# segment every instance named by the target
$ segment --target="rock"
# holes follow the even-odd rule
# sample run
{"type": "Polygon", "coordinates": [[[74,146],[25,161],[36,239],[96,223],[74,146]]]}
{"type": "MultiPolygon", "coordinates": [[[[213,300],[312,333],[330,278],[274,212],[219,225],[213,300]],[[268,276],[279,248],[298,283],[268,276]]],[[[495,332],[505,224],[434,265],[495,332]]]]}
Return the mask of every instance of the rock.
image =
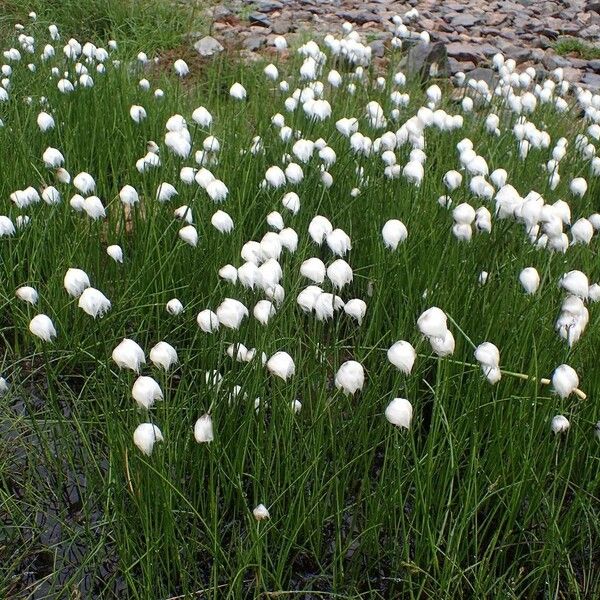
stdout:
{"type": "Polygon", "coordinates": [[[484,44],[480,44],[481,50],[482,54],[483,52],[484,57],[489,58],[500,52],[500,49],[495,45],[494,45],[487,43],[482,43],[484,44]]]}
{"type": "Polygon", "coordinates": [[[432,76],[439,77],[444,77],[450,75],[450,66],[448,62],[448,56],[444,44],[439,43],[428,44],[420,43],[412,46],[408,52],[406,66],[407,75],[418,76],[425,79],[432,76]]]}
{"type": "Polygon", "coordinates": [[[540,46],[539,47],[545,50],[550,49],[554,47],[554,42],[546,36],[540,35],[536,43],[540,46]]]}
{"type": "Polygon", "coordinates": [[[266,40],[264,36],[257,36],[251,35],[244,40],[243,45],[244,48],[252,52],[256,52],[257,51],[266,45],[266,40]]]}
{"type": "Polygon", "coordinates": [[[496,73],[493,69],[487,68],[478,67],[466,73],[467,80],[472,79],[478,81],[482,80],[486,82],[490,88],[496,87],[495,86],[498,78],[496,73]]]}
{"type": "Polygon", "coordinates": [[[284,7],[283,3],[277,0],[260,0],[256,7],[257,12],[267,13],[282,9],[284,7]]]}
{"type": "Polygon", "coordinates": [[[600,74],[600,60],[598,59],[594,59],[587,62],[587,69],[599,74],[600,74]]]}
{"type": "MultiPolygon", "coordinates": [[[[475,64],[472,62],[460,62],[453,58],[449,58],[448,61],[451,74],[454,75],[459,72],[465,72],[470,71],[475,68],[475,64]]],[[[461,100],[462,98],[462,90],[461,92],[461,100]]]]}
{"type": "Polygon", "coordinates": [[[600,14],[600,2],[591,2],[585,7],[585,11],[588,12],[594,12],[600,14]]]}
{"type": "Polygon", "coordinates": [[[194,49],[198,52],[200,56],[209,57],[219,53],[223,51],[224,47],[220,43],[220,42],[211,36],[206,36],[194,43],[194,49]]]}
{"type": "Polygon", "coordinates": [[[545,56],[545,51],[539,48],[536,48],[531,51],[531,59],[537,62],[542,62],[545,56]]]}
{"type": "Polygon", "coordinates": [[[459,61],[470,61],[476,63],[480,61],[483,57],[479,44],[464,42],[452,42],[446,46],[447,55],[459,61]]]}
{"type": "MultiPolygon", "coordinates": [[[[571,82],[577,82],[581,79],[582,73],[579,69],[576,69],[571,67],[567,67],[563,69],[564,78],[571,82]]],[[[595,74],[586,74],[593,76],[595,74]]],[[[589,80],[593,81],[593,77],[589,80]]],[[[589,82],[588,85],[592,85],[589,82]]]]}
{"type": "Polygon", "coordinates": [[[358,24],[362,25],[371,22],[380,22],[381,18],[376,14],[372,12],[364,11],[347,11],[338,13],[338,17],[347,21],[358,24]]]}
{"type": "Polygon", "coordinates": [[[384,40],[375,40],[369,44],[372,52],[372,56],[379,57],[383,57],[385,53],[385,44],[384,40]]]}
{"type": "Polygon", "coordinates": [[[471,27],[476,24],[480,22],[480,19],[470,14],[458,14],[451,19],[451,25],[456,28],[457,27],[471,27]]]}
{"type": "Polygon", "coordinates": [[[570,61],[564,57],[559,55],[546,53],[546,54],[542,62],[546,69],[551,71],[559,67],[564,68],[570,66],[570,61]]]}
{"type": "Polygon", "coordinates": [[[569,59],[572,67],[580,69],[586,69],[588,64],[587,60],[576,57],[570,57],[569,59]]]}
{"type": "Polygon", "coordinates": [[[227,7],[223,5],[216,5],[212,10],[212,18],[215,20],[220,20],[232,16],[233,12],[227,7]]]}
{"type": "Polygon", "coordinates": [[[553,29],[542,26],[534,29],[535,32],[545,36],[551,39],[551,40],[555,40],[559,37],[559,32],[553,29]]]}
{"type": "Polygon", "coordinates": [[[459,13],[460,12],[464,11],[466,7],[463,5],[456,2],[450,1],[448,2],[444,2],[442,7],[450,11],[459,13]]]}
{"type": "Polygon", "coordinates": [[[580,32],[580,26],[573,22],[563,21],[559,30],[563,35],[569,36],[573,36],[577,37],[580,32]]]}
{"type": "Polygon", "coordinates": [[[579,36],[585,39],[592,39],[597,40],[600,36],[600,26],[596,24],[592,24],[579,32],[579,36]]]}
{"type": "Polygon", "coordinates": [[[596,90],[600,90],[600,74],[587,72],[582,75],[581,79],[581,83],[587,86],[596,90]]]}
{"type": "Polygon", "coordinates": [[[508,15],[500,13],[490,13],[486,18],[486,24],[492,27],[497,26],[505,22],[508,16],[508,15]]]}
{"type": "Polygon", "coordinates": [[[524,62],[530,58],[531,54],[531,49],[526,47],[520,47],[513,44],[507,43],[509,44],[503,44],[501,48],[507,58],[511,58],[515,60],[517,64],[524,62]]]}
{"type": "Polygon", "coordinates": [[[291,31],[295,30],[295,28],[289,20],[281,18],[274,21],[272,25],[272,32],[279,35],[283,35],[291,31]]]}
{"type": "Polygon", "coordinates": [[[262,13],[258,12],[253,12],[248,15],[248,19],[251,24],[262,27],[270,28],[272,24],[270,20],[267,16],[262,13]]]}

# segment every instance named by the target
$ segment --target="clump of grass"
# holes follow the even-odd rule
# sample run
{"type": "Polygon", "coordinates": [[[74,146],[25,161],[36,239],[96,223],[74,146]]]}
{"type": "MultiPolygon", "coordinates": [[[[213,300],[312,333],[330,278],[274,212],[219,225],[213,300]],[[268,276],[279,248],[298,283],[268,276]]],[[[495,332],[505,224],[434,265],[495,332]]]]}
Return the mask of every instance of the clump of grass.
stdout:
{"type": "Polygon", "coordinates": [[[105,43],[109,39],[118,39],[124,52],[132,56],[141,50],[152,53],[171,49],[180,46],[190,32],[202,30],[205,26],[201,18],[200,9],[193,3],[184,3],[167,0],[36,0],[26,3],[15,0],[4,0],[1,4],[0,29],[7,34],[16,22],[27,23],[29,11],[37,12],[39,23],[46,24],[55,23],[59,24],[64,35],[87,39],[95,43],[105,43]]]}
{"type": "Polygon", "coordinates": [[[558,55],[571,55],[573,54],[579,58],[589,60],[600,59],[600,47],[596,46],[577,38],[568,37],[559,39],[555,44],[554,49],[558,55]]]}

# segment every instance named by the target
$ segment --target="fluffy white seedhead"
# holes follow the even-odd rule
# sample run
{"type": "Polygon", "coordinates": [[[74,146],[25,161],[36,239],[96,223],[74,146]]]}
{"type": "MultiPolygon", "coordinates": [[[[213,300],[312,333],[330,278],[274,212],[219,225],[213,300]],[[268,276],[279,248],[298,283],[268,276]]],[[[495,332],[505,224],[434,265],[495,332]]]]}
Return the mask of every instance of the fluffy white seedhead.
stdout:
{"type": "Polygon", "coordinates": [[[164,440],[161,430],[155,425],[151,423],[142,423],[134,430],[133,439],[134,443],[142,453],[148,456],[152,454],[154,446],[156,442],[163,442],[164,440]]]}
{"type": "Polygon", "coordinates": [[[455,347],[455,340],[453,335],[450,330],[446,330],[443,336],[437,337],[428,337],[433,352],[441,357],[449,356],[453,354],[455,347]]]}
{"type": "Polygon", "coordinates": [[[264,504],[260,504],[254,508],[253,511],[253,515],[256,520],[259,521],[265,520],[270,518],[270,514],[268,510],[265,506],[264,504]]]}
{"type": "Polygon", "coordinates": [[[86,288],[90,288],[90,281],[88,276],[83,270],[76,268],[69,268],[66,273],[63,280],[64,286],[68,294],[76,298],[80,296],[86,288]]]}
{"type": "Polygon", "coordinates": [[[254,317],[263,325],[267,325],[270,319],[276,312],[275,306],[271,301],[267,300],[261,300],[254,306],[253,313],[254,317]]]}
{"type": "Polygon", "coordinates": [[[211,223],[219,232],[227,234],[231,232],[234,228],[234,224],[233,220],[229,214],[221,210],[217,210],[212,216],[211,219],[211,223]]]}
{"type": "Polygon", "coordinates": [[[475,350],[474,354],[476,359],[482,366],[497,367],[499,366],[500,356],[498,348],[493,344],[489,342],[482,342],[475,350]]]}
{"type": "Polygon", "coordinates": [[[132,396],[140,408],[149,409],[153,406],[156,400],[163,400],[163,394],[158,383],[152,377],[146,376],[140,376],[135,381],[132,388],[132,396]]]}
{"type": "Polygon", "coordinates": [[[583,272],[576,270],[572,270],[562,276],[559,282],[560,287],[566,290],[570,294],[585,299],[588,297],[589,289],[589,282],[587,277],[583,272]]]}
{"type": "Polygon", "coordinates": [[[29,286],[22,286],[16,290],[15,294],[17,298],[32,305],[36,304],[38,300],[38,292],[33,287],[29,286]]]}
{"type": "Polygon", "coordinates": [[[174,365],[178,363],[178,357],[175,348],[168,343],[160,340],[151,350],[149,355],[151,361],[156,367],[160,367],[167,371],[174,365]]]}
{"type": "Polygon", "coordinates": [[[573,368],[566,364],[562,364],[556,368],[552,376],[552,384],[555,391],[562,399],[567,397],[576,390],[579,384],[579,379],[577,374],[573,368]]]}
{"type": "Polygon", "coordinates": [[[316,244],[321,245],[328,235],[333,231],[333,227],[331,223],[327,218],[320,215],[316,215],[309,224],[308,231],[310,236],[316,244]]]}
{"type": "Polygon", "coordinates": [[[235,299],[227,298],[218,306],[216,313],[219,323],[228,328],[234,329],[238,329],[243,321],[244,317],[248,317],[249,311],[242,303],[235,299]]]}
{"type": "Polygon", "coordinates": [[[328,247],[336,256],[344,256],[352,247],[350,238],[343,230],[338,228],[327,234],[325,238],[328,247]]]}
{"type": "Polygon", "coordinates": [[[422,313],[417,321],[417,325],[421,333],[428,337],[444,338],[447,330],[447,318],[444,312],[439,307],[431,307],[422,313]]]}
{"type": "Polygon", "coordinates": [[[408,232],[404,224],[400,220],[392,219],[385,223],[382,229],[382,235],[385,246],[394,251],[402,241],[403,243],[407,238],[408,232]]]}
{"type": "Polygon", "coordinates": [[[220,325],[218,317],[216,313],[209,309],[204,309],[198,313],[197,318],[197,322],[201,330],[207,333],[212,333],[218,330],[220,325]]]}
{"type": "Polygon", "coordinates": [[[112,360],[121,368],[125,368],[130,369],[139,374],[140,367],[146,362],[143,349],[134,341],[125,337],[112,352],[112,360]]]}
{"type": "Polygon", "coordinates": [[[324,292],[319,286],[311,285],[301,290],[297,297],[297,304],[299,305],[303,312],[310,312],[314,310],[316,301],[319,296],[324,292]]]}
{"type": "Polygon", "coordinates": [[[117,263],[123,263],[123,252],[122,248],[118,245],[109,245],[106,250],[107,254],[117,263]]]}
{"type": "Polygon", "coordinates": [[[293,359],[287,352],[279,351],[274,354],[266,363],[266,367],[269,372],[285,381],[295,374],[295,365],[293,359]]]}
{"type": "Polygon", "coordinates": [[[300,268],[300,274],[305,277],[316,283],[321,283],[324,281],[326,273],[326,267],[321,259],[314,257],[308,259],[303,262],[300,268]]]}
{"type": "Polygon", "coordinates": [[[352,395],[357,391],[361,390],[364,384],[364,370],[361,364],[356,361],[346,361],[341,365],[336,374],[335,379],[335,385],[337,389],[341,389],[346,395],[352,395]]]}
{"type": "Polygon", "coordinates": [[[554,434],[557,434],[567,432],[570,427],[570,423],[566,417],[562,415],[557,415],[552,418],[551,424],[551,429],[554,434]]]}
{"type": "Polygon", "coordinates": [[[111,309],[111,302],[101,291],[91,287],[88,287],[83,291],[79,297],[78,306],[87,314],[95,318],[104,316],[111,309]]]}
{"type": "Polygon", "coordinates": [[[410,429],[413,411],[411,403],[407,399],[401,398],[395,398],[387,405],[385,412],[385,416],[388,421],[394,425],[401,428],[410,429]]]}
{"type": "Polygon", "coordinates": [[[194,426],[194,437],[197,443],[211,443],[214,439],[213,425],[211,416],[209,414],[205,414],[199,418],[196,422],[194,426]]]}
{"type": "Polygon", "coordinates": [[[341,289],[353,280],[353,271],[349,264],[344,259],[338,259],[331,264],[327,269],[327,276],[332,283],[334,288],[341,289]]]}
{"type": "Polygon", "coordinates": [[[388,359],[392,365],[407,375],[411,373],[416,357],[416,352],[413,346],[407,341],[403,340],[396,342],[388,349],[387,354],[388,359]]]}
{"type": "Polygon", "coordinates": [[[360,325],[361,325],[367,310],[367,304],[363,300],[358,298],[354,298],[346,302],[344,306],[344,312],[356,321],[360,325]]]}
{"type": "Polygon", "coordinates": [[[193,247],[197,246],[198,240],[198,233],[193,225],[187,225],[179,230],[178,236],[186,243],[193,247]]]}
{"type": "Polygon", "coordinates": [[[169,300],[166,305],[166,309],[169,314],[174,316],[178,315],[182,313],[184,309],[183,305],[179,299],[175,298],[169,300]]]}
{"type": "Polygon", "coordinates": [[[519,276],[519,280],[523,288],[527,294],[531,295],[535,293],[538,289],[540,284],[540,277],[538,271],[533,267],[527,267],[521,271],[519,276]]]}
{"type": "Polygon", "coordinates": [[[313,308],[317,319],[321,321],[326,321],[333,318],[335,311],[344,308],[344,301],[339,296],[326,292],[318,294],[315,300],[313,308]]]}
{"type": "Polygon", "coordinates": [[[245,100],[247,96],[246,90],[242,84],[236,82],[231,86],[230,91],[230,96],[237,100],[245,100]]]}
{"type": "Polygon", "coordinates": [[[119,198],[123,204],[131,206],[135,204],[141,200],[136,190],[133,186],[129,185],[124,185],[119,193],[119,198]]]}
{"type": "Polygon", "coordinates": [[[38,314],[30,321],[29,328],[30,332],[37,337],[46,342],[49,342],[58,335],[52,321],[46,314],[38,314]]]}

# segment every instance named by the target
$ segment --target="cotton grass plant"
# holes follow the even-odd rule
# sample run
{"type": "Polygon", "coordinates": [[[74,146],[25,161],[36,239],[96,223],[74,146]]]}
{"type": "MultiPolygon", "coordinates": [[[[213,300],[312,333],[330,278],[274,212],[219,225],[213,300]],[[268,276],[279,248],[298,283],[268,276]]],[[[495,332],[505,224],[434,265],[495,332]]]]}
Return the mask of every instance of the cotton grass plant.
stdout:
{"type": "Polygon", "coordinates": [[[131,62],[116,43],[92,46],[32,21],[15,31],[4,54],[6,99],[0,103],[0,153],[3,169],[0,225],[2,344],[3,503],[8,514],[4,591],[10,597],[35,584],[59,596],[72,588],[96,597],[162,598],[203,596],[236,598],[300,592],[321,597],[517,597],[542,595],[585,598],[598,594],[598,403],[596,284],[600,279],[596,253],[600,96],[568,87],[559,69],[545,79],[495,56],[497,87],[463,77],[428,88],[407,80],[398,65],[411,30],[398,18],[387,73],[378,73],[358,33],[347,23],[342,34],[307,43],[266,69],[215,59],[202,74],[184,60],[161,70],[143,51],[131,62]],[[32,583],[25,579],[26,564],[50,553],[63,571],[48,570],[32,583]],[[42,517],[52,510],[63,531],[49,543],[42,517]],[[66,563],[64,548],[77,541],[83,558],[66,563]]]}

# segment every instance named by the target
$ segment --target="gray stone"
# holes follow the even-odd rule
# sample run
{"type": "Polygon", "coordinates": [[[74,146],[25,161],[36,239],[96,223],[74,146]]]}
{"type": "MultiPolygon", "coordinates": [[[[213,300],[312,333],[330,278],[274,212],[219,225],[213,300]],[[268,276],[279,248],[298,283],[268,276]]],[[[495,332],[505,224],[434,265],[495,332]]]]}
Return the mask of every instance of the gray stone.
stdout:
{"type": "Polygon", "coordinates": [[[446,49],[448,56],[452,57],[459,61],[468,61],[477,63],[484,57],[479,44],[463,42],[453,42],[447,45],[446,49]]]}
{"type": "Polygon", "coordinates": [[[596,90],[600,90],[600,74],[592,73],[587,72],[581,78],[581,83],[587,86],[596,90]]]}
{"type": "Polygon", "coordinates": [[[223,51],[224,47],[220,43],[220,42],[211,36],[206,36],[201,39],[197,41],[194,45],[195,50],[203,57],[209,57],[219,53],[223,51]]]}
{"type": "Polygon", "coordinates": [[[212,18],[215,20],[219,20],[233,15],[233,12],[227,7],[223,5],[218,5],[213,8],[212,13],[212,18]]]}
{"type": "Polygon", "coordinates": [[[565,35],[570,36],[578,36],[580,32],[581,26],[573,22],[563,21],[560,27],[560,32],[565,35]]]}
{"type": "Polygon", "coordinates": [[[290,21],[286,19],[281,18],[274,21],[272,25],[272,32],[279,35],[283,35],[291,31],[295,30],[295,28],[290,21]]]}
{"type": "Polygon", "coordinates": [[[486,18],[486,23],[490,26],[497,26],[505,22],[508,17],[508,15],[501,13],[494,13],[489,14],[486,18]]]}
{"type": "MultiPolygon", "coordinates": [[[[581,70],[570,67],[567,67],[563,69],[564,78],[571,82],[578,82],[581,78],[582,74],[581,70]]],[[[592,76],[595,74],[587,74],[592,76]]],[[[590,85],[592,84],[587,84],[590,85]]]]}
{"type": "Polygon", "coordinates": [[[369,44],[372,52],[372,56],[379,57],[383,57],[385,53],[385,44],[384,40],[375,40],[369,44]]]}
{"type": "Polygon", "coordinates": [[[275,11],[280,10],[284,7],[283,3],[277,0],[260,0],[257,4],[256,10],[260,12],[266,13],[275,11]]]}
{"type": "Polygon", "coordinates": [[[265,14],[258,12],[253,12],[248,15],[248,19],[251,24],[262,27],[269,28],[272,24],[269,18],[265,14]]]}
{"type": "Polygon", "coordinates": [[[471,27],[476,24],[480,22],[480,19],[470,14],[458,14],[452,18],[451,25],[454,27],[471,27]]]}
{"type": "Polygon", "coordinates": [[[524,47],[518,47],[511,43],[503,45],[502,49],[507,58],[513,58],[517,63],[521,63],[527,61],[531,56],[531,49],[524,47]]]}
{"type": "Polygon", "coordinates": [[[559,55],[546,53],[546,54],[542,62],[545,67],[550,71],[555,69],[559,67],[564,68],[570,66],[570,61],[562,56],[559,55]]]}
{"type": "Polygon", "coordinates": [[[381,18],[376,14],[372,12],[364,11],[347,11],[338,13],[339,18],[354,23],[362,25],[371,22],[380,22],[381,18]]]}
{"type": "Polygon", "coordinates": [[[598,39],[600,36],[600,25],[593,24],[580,31],[579,36],[585,39],[598,39]]]}
{"type": "Polygon", "coordinates": [[[554,47],[554,42],[546,36],[540,35],[536,43],[540,46],[539,47],[545,50],[550,49],[554,47]]]}
{"type": "Polygon", "coordinates": [[[473,79],[477,81],[482,80],[486,82],[490,88],[495,87],[497,80],[497,75],[495,71],[489,68],[478,67],[466,73],[466,80],[473,79]]]}
{"type": "Polygon", "coordinates": [[[590,2],[585,8],[586,12],[594,12],[600,14],[600,2],[590,2]]]}
{"type": "Polygon", "coordinates": [[[534,29],[535,32],[545,36],[550,39],[555,40],[559,37],[559,32],[553,29],[542,26],[543,27],[538,27],[534,29]]]}
{"type": "MultiPolygon", "coordinates": [[[[449,58],[448,60],[451,73],[453,75],[460,72],[466,72],[471,70],[475,68],[475,64],[472,62],[460,62],[453,58],[449,58]]],[[[461,94],[461,100],[462,98],[462,92],[461,94]]]]}
{"type": "Polygon", "coordinates": [[[536,48],[531,51],[531,59],[537,62],[542,62],[545,56],[545,51],[539,48],[536,48]]]}
{"type": "Polygon", "coordinates": [[[599,59],[595,59],[587,62],[587,69],[600,74],[600,61],[599,59]]]}
{"type": "Polygon", "coordinates": [[[418,76],[425,79],[432,76],[439,77],[444,77],[450,75],[450,66],[448,62],[448,55],[444,44],[439,43],[428,44],[420,43],[412,46],[408,52],[406,64],[407,75],[418,76]]]}
{"type": "Polygon", "coordinates": [[[264,36],[249,36],[244,40],[243,45],[244,48],[252,52],[256,52],[257,51],[266,45],[266,41],[264,36]]]}

